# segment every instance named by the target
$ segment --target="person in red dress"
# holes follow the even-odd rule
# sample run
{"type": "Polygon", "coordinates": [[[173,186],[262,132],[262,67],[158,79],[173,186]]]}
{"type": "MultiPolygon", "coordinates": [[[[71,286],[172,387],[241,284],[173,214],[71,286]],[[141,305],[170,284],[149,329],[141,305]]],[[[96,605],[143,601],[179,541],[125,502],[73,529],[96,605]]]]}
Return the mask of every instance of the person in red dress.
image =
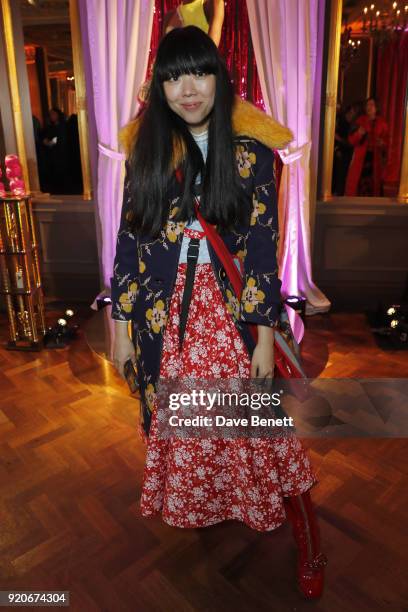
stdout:
{"type": "Polygon", "coordinates": [[[315,514],[309,492],[317,480],[301,442],[293,435],[278,437],[163,437],[159,428],[163,412],[158,409],[159,381],[213,380],[273,379],[274,369],[274,328],[279,317],[281,281],[278,277],[276,250],[279,234],[273,146],[285,147],[292,138],[291,132],[248,103],[237,100],[227,70],[212,39],[194,25],[169,32],[160,43],[148,97],[141,115],[125,128],[128,154],[123,202],[112,281],[112,317],[115,321],[114,361],[121,375],[129,357],[136,365],[141,397],[141,422],[147,447],[141,498],[141,515],[148,518],[160,514],[167,524],[182,528],[205,527],[226,520],[238,520],[258,531],[271,531],[290,518],[298,550],[297,577],[301,592],[310,599],[321,596],[325,558],[321,552],[315,514]],[[214,224],[230,252],[241,262],[244,282],[240,300],[233,293],[225,271],[196,216],[193,196],[199,191],[200,212],[207,223],[214,224]],[[183,337],[180,331],[185,310],[187,268],[193,244],[198,253],[183,337]],[[257,324],[258,340],[255,345],[247,323],[257,324]],[[128,335],[128,321],[132,326],[132,340],[128,335]]]}
{"type": "Polygon", "coordinates": [[[353,156],[348,170],[345,191],[345,196],[376,196],[380,198],[383,194],[382,189],[383,175],[387,160],[387,156],[389,133],[388,126],[384,118],[377,114],[377,106],[374,98],[369,98],[365,105],[365,114],[358,117],[355,123],[356,129],[349,134],[348,140],[354,148],[353,156]]]}

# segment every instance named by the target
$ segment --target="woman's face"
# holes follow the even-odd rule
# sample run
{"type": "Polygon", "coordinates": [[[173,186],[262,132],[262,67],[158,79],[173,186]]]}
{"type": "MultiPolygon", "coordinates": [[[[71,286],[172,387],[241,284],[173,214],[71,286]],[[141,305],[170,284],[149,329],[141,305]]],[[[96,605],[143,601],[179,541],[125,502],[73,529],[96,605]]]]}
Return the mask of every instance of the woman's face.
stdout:
{"type": "Polygon", "coordinates": [[[366,110],[366,114],[370,117],[375,117],[376,113],[376,106],[375,101],[370,99],[370,100],[367,101],[365,109],[366,110]]]}
{"type": "Polygon", "coordinates": [[[199,133],[205,129],[209,122],[208,116],[213,108],[214,104],[216,84],[216,77],[212,74],[197,73],[195,74],[184,74],[163,82],[164,93],[168,104],[171,109],[187,123],[191,132],[199,133]]]}
{"type": "Polygon", "coordinates": [[[355,114],[354,109],[350,109],[346,112],[345,117],[347,122],[351,124],[355,117],[355,114]]]}

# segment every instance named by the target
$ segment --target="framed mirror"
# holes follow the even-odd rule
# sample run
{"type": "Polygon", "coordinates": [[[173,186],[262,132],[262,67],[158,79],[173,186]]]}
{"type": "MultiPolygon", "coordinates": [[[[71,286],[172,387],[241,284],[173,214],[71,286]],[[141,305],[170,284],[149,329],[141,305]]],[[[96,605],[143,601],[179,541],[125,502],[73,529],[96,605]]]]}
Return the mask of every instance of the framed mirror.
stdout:
{"type": "Polygon", "coordinates": [[[325,126],[323,151],[322,194],[325,201],[346,197],[355,200],[379,198],[385,202],[408,202],[407,169],[407,94],[408,72],[408,4],[387,1],[372,3],[356,0],[331,3],[325,114],[325,126]]]}
{"type": "Polygon", "coordinates": [[[77,0],[60,0],[52,2],[41,0],[20,0],[20,8],[29,91],[29,100],[31,109],[39,183],[42,193],[69,195],[83,195],[85,200],[91,198],[91,192],[85,95],[85,86],[82,62],[80,29],[77,0]]]}

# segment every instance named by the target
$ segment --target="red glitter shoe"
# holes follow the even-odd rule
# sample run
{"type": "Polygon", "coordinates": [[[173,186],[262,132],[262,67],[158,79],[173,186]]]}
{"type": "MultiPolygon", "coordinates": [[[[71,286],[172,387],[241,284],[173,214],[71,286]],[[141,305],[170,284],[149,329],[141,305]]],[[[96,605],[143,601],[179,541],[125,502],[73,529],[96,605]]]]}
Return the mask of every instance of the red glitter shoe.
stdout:
{"type": "Polygon", "coordinates": [[[327,558],[320,550],[320,543],[319,532],[314,511],[309,492],[300,495],[291,497],[285,499],[285,507],[287,514],[292,526],[293,534],[297,545],[298,551],[297,574],[298,586],[303,595],[308,599],[317,599],[322,595],[324,584],[324,568],[327,563],[327,558]]]}

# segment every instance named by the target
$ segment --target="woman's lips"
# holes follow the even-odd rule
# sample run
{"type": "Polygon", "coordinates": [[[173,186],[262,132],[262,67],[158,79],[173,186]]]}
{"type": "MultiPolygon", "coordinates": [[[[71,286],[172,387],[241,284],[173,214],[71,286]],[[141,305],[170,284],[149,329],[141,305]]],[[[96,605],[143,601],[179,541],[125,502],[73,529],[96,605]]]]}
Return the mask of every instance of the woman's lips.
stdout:
{"type": "Polygon", "coordinates": [[[180,105],[186,110],[189,111],[193,111],[200,107],[201,106],[201,102],[196,102],[198,103],[184,104],[180,105]]]}

